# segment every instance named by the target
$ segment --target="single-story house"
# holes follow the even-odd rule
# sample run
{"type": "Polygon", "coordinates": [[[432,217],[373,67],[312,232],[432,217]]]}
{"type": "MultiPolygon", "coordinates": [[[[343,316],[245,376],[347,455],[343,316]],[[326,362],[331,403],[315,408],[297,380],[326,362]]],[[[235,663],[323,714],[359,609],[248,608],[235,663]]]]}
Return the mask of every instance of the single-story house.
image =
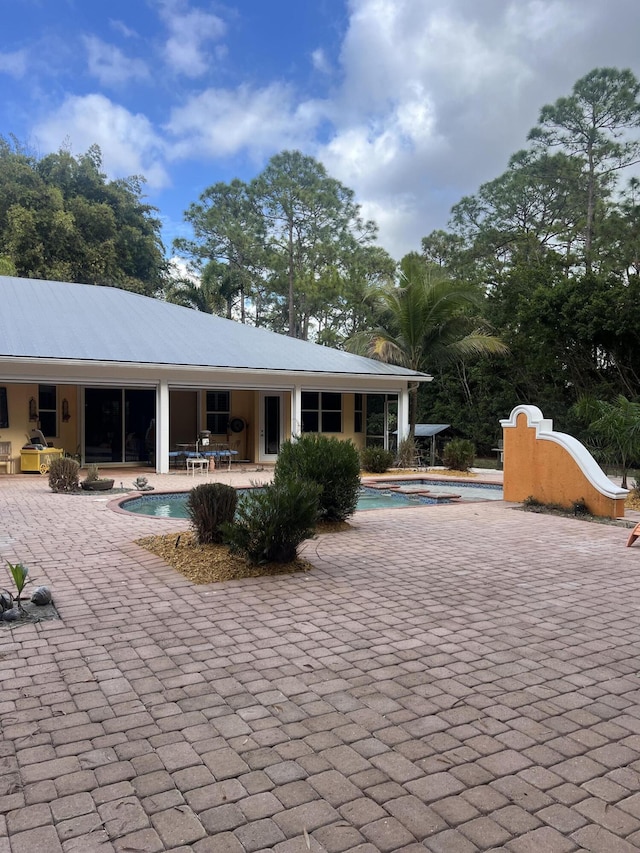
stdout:
{"type": "Polygon", "coordinates": [[[14,471],[20,471],[20,450],[34,428],[40,429],[49,444],[77,456],[84,465],[153,464],[159,473],[168,472],[171,455],[179,446],[194,442],[201,430],[210,430],[212,441],[229,442],[236,458],[261,463],[275,462],[282,441],[301,432],[320,432],[364,444],[367,395],[397,395],[400,436],[408,433],[408,383],[431,381],[430,375],[307,342],[111,287],[0,276],[0,441],[11,442],[14,471]]]}

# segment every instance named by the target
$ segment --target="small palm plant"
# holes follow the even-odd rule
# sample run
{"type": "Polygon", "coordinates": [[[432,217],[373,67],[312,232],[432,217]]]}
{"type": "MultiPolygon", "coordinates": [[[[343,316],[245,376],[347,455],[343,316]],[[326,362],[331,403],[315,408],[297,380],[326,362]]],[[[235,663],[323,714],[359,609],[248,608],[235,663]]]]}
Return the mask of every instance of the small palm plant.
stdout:
{"type": "Polygon", "coordinates": [[[6,561],[17,591],[17,597],[14,599],[18,609],[23,610],[21,602],[21,596],[28,579],[28,567],[21,563],[12,564],[11,562],[6,561]]]}

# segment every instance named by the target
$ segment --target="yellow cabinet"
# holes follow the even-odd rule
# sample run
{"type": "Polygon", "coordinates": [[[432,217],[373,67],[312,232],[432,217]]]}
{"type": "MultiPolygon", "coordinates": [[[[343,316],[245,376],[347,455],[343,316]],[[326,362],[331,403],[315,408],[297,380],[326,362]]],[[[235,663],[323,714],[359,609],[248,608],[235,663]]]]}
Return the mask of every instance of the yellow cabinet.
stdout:
{"type": "Polygon", "coordinates": [[[62,457],[64,452],[63,448],[47,448],[42,450],[32,449],[21,449],[21,472],[34,472],[44,474],[48,472],[51,463],[54,459],[62,457]]]}

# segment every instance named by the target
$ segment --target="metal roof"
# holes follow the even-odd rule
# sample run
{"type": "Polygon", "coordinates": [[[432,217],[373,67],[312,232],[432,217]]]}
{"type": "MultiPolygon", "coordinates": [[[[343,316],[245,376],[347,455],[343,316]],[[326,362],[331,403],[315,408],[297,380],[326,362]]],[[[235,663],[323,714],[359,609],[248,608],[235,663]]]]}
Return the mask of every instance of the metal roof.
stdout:
{"type": "MultiPolygon", "coordinates": [[[[431,437],[449,428],[451,424],[415,424],[415,437],[418,438],[431,437]]],[[[397,434],[397,430],[395,430],[393,434],[397,434]]]]}
{"type": "Polygon", "coordinates": [[[432,377],[405,368],[303,341],[115,288],[100,286],[0,276],[0,357],[68,360],[242,369],[262,371],[304,372],[409,378],[427,381],[432,377]]]}
{"type": "Polygon", "coordinates": [[[431,437],[449,428],[451,424],[416,424],[415,429],[415,437],[431,437]]]}

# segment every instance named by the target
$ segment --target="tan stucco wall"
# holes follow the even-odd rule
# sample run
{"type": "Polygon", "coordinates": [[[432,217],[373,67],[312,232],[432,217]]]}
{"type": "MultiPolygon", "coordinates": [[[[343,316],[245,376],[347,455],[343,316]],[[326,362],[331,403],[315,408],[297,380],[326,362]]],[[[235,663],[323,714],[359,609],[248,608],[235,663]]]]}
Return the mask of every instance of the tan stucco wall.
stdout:
{"type": "MultiPolygon", "coordinates": [[[[25,443],[31,430],[38,427],[40,423],[29,420],[29,401],[32,396],[38,402],[38,383],[31,384],[11,384],[3,385],[7,390],[7,399],[9,419],[9,427],[0,431],[0,441],[10,441],[12,446],[13,472],[20,473],[20,450],[25,443]]],[[[58,428],[56,436],[45,436],[48,441],[58,448],[62,448],[68,453],[73,454],[77,452],[79,441],[78,390],[75,386],[57,385],[58,428]],[[62,421],[62,400],[68,400],[70,421],[62,421]]]]}
{"type": "Polygon", "coordinates": [[[563,446],[550,440],[536,438],[536,426],[528,426],[527,414],[519,413],[516,420],[516,427],[505,427],[503,431],[504,449],[504,500],[521,503],[530,496],[543,503],[554,503],[569,508],[576,502],[583,500],[591,513],[598,516],[615,518],[624,516],[624,498],[616,499],[605,496],[592,485],[577,462],[563,446]]]}

